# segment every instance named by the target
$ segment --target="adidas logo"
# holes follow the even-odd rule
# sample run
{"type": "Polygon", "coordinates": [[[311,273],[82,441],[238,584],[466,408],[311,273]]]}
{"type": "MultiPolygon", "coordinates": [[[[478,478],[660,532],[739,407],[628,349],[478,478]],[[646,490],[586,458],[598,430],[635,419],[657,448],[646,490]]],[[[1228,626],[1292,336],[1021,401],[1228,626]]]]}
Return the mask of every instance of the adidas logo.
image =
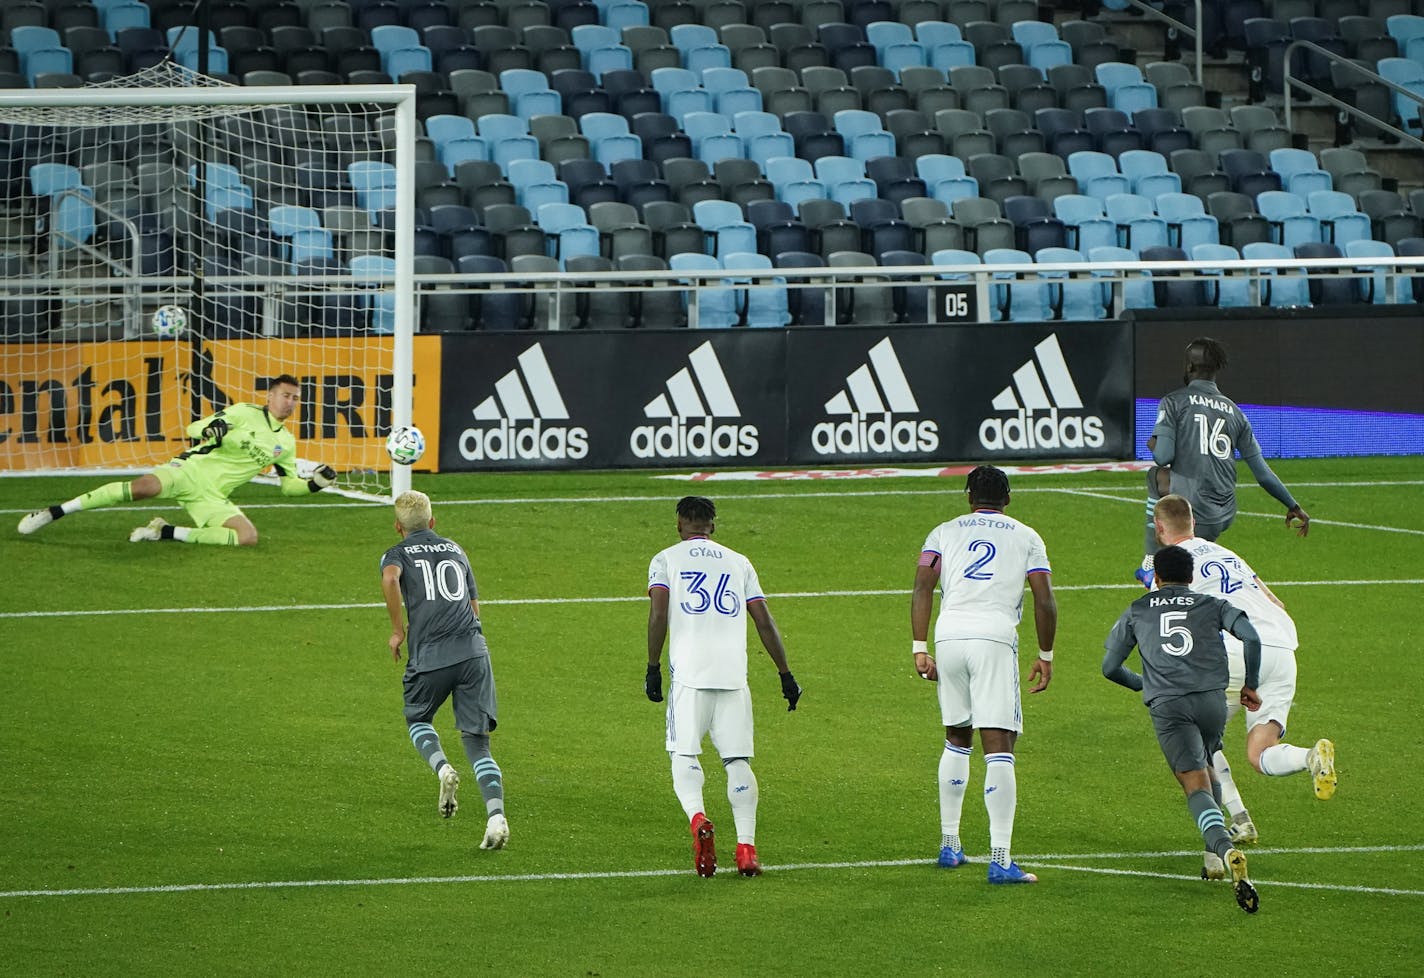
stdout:
{"type": "Polygon", "coordinates": [[[1012,382],[993,398],[991,405],[995,411],[1014,413],[1008,418],[987,417],[979,426],[979,441],[989,451],[1072,448],[1099,448],[1104,445],[1103,420],[1095,415],[1081,415],[1083,404],[1054,333],[1034,347],[1034,356],[1013,373],[1012,382]]]}
{"type": "Polygon", "coordinates": [[[842,454],[935,452],[940,444],[937,423],[932,420],[895,419],[895,415],[918,414],[920,410],[888,336],[869,350],[868,361],[846,377],[846,387],[825,403],[825,413],[848,420],[819,422],[812,429],[812,449],[821,455],[842,454]]]}
{"type": "Polygon", "coordinates": [[[495,393],[481,401],[472,411],[474,420],[485,424],[464,429],[458,442],[462,458],[473,461],[554,460],[583,459],[588,453],[588,434],[585,427],[547,423],[568,421],[570,416],[540,345],[536,343],[518,356],[516,366],[495,383],[495,393]]]}
{"type": "Polygon", "coordinates": [[[666,390],[644,405],[644,417],[664,423],[643,425],[633,428],[629,441],[632,454],[640,459],[689,457],[710,458],[752,457],[759,451],[759,430],[752,424],[716,424],[717,419],[738,419],[741,413],[714,349],[708,340],[688,355],[689,366],[678,370],[665,383],[666,390]]]}

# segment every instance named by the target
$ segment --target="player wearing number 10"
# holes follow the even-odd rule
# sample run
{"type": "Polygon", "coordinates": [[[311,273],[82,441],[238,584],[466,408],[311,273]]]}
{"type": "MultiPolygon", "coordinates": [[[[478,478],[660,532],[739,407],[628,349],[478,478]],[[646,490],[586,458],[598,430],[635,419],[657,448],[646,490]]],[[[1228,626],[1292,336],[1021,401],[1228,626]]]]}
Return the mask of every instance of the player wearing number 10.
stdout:
{"type": "Polygon", "coordinates": [[[1196,517],[1197,537],[1213,542],[1231,525],[1237,513],[1235,450],[1264,490],[1286,507],[1286,525],[1295,525],[1300,536],[1308,534],[1309,518],[1267,463],[1247,418],[1235,402],[1222,393],[1214,381],[1219,371],[1227,365],[1226,350],[1214,339],[1202,337],[1192,340],[1186,350],[1184,386],[1161,398],[1157,419],[1147,444],[1156,466],[1147,472],[1148,492],[1144,541],[1144,560],[1136,575],[1145,586],[1151,587],[1152,554],[1158,547],[1154,522],[1156,500],[1170,491],[1189,499],[1196,517]]]}
{"type": "Polygon", "coordinates": [[[404,676],[404,709],[410,740],[440,780],[438,812],[447,819],[457,810],[458,772],[446,757],[431,721],[445,700],[453,697],[454,715],[465,753],[473,769],[486,806],[487,822],[481,849],[502,849],[510,833],[504,810],[502,772],[490,753],[490,734],[497,726],[496,696],[488,649],[480,622],[477,590],[468,559],[459,544],[435,534],[430,500],[423,492],[407,491],[395,499],[395,527],[403,541],[387,550],[381,561],[382,590],[392,627],[388,646],[394,660],[399,662],[401,645],[407,641],[406,617],[409,621],[408,661],[404,676]]]}
{"type": "Polygon", "coordinates": [[[753,755],[753,727],[747,665],[746,616],[752,619],[762,644],[780,673],[782,694],[793,711],[802,693],[788,667],[781,636],[767,605],[756,572],[747,557],[712,539],[716,510],[710,498],[687,496],[676,507],[679,542],[651,558],[648,575],[649,609],[645,693],[655,703],[663,700],[660,660],[664,643],[669,639],[669,674],[671,679],[666,716],[666,748],[670,757],[674,791],[688,818],[693,841],[694,868],[701,877],[712,877],[716,868],[714,826],[705,813],[703,799],[704,772],[698,760],[704,739],[709,733],[729,779],[727,789],[738,840],[735,857],[738,872],[745,876],[761,875],[755,844],[758,785],[748,761],[753,755]]]}
{"type": "Polygon", "coordinates": [[[988,877],[990,883],[1034,883],[1037,877],[1020,869],[1010,858],[1017,792],[1014,746],[1022,727],[1017,630],[1021,619],[1025,578],[1031,588],[1039,652],[1030,674],[1032,694],[1046,689],[1051,681],[1057,610],[1045,546],[1037,531],[1004,513],[1010,497],[1007,475],[993,466],[979,466],[969,474],[965,488],[971,513],[941,524],[927,536],[918,563],[911,603],[912,648],[918,675],[938,682],[938,697],[946,738],[938,769],[942,839],[938,865],[952,869],[967,862],[958,831],[968,781],[973,730],[978,729],[986,760],[984,802],[989,818],[991,854],[988,877]],[[934,632],[934,656],[928,654],[927,638],[935,584],[941,587],[941,605],[934,632]]]}

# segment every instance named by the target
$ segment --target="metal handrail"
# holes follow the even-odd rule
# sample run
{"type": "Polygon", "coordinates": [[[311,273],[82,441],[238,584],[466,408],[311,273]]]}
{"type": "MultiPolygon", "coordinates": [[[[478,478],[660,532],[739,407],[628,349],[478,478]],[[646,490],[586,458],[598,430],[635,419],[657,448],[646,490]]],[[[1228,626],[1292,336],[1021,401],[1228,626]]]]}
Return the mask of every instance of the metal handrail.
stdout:
{"type": "MultiPolygon", "coordinates": [[[[1164,21],[1170,26],[1194,38],[1196,79],[1198,84],[1203,84],[1203,44],[1200,30],[1196,27],[1188,25],[1167,14],[1163,11],[1140,0],[1126,0],[1124,1],[1141,10],[1154,19],[1164,21]]],[[[1202,21],[1202,0],[1193,0],[1196,20],[1196,24],[1200,25],[1202,21]]]]}
{"type": "Polygon", "coordinates": [[[1347,63],[1355,70],[1392,90],[1420,103],[1424,108],[1424,97],[1389,80],[1349,58],[1338,54],[1308,40],[1297,40],[1288,45],[1284,54],[1283,94],[1284,102],[1284,124],[1287,130],[1293,130],[1292,119],[1292,86],[1297,87],[1325,101],[1335,107],[1378,128],[1386,130],[1424,149],[1424,140],[1373,116],[1293,75],[1292,70],[1293,53],[1298,49],[1306,49],[1323,55],[1333,62],[1347,63]]]}

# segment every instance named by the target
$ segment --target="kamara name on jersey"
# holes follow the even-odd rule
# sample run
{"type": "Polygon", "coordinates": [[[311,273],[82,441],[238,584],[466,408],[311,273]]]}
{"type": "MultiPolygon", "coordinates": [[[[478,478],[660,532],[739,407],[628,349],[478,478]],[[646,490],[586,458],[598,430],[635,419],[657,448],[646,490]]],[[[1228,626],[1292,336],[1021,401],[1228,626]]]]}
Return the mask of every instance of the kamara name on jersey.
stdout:
{"type": "Polygon", "coordinates": [[[1190,394],[1188,397],[1189,403],[1195,406],[1207,407],[1222,413],[1231,413],[1232,407],[1230,402],[1209,397],[1204,395],[1196,394],[1190,394]]]}
{"type": "Polygon", "coordinates": [[[1149,607],[1154,608],[1160,607],[1183,606],[1189,607],[1194,606],[1197,600],[1197,595],[1180,595],[1182,596],[1164,597],[1153,596],[1149,600],[1149,607]]]}

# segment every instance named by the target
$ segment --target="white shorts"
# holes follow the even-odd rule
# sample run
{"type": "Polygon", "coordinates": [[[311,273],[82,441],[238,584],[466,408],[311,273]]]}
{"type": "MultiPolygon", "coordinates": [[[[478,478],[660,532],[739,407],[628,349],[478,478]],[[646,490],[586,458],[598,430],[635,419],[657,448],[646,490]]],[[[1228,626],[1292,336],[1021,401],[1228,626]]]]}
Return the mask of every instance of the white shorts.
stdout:
{"type": "Polygon", "coordinates": [[[666,725],[666,750],[674,754],[695,756],[701,754],[703,738],[710,733],[714,748],[722,759],[753,756],[753,728],[750,692],[748,687],[730,690],[693,688],[673,682],[667,702],[666,725]]]}
{"type": "MultiPolygon", "coordinates": [[[[1297,668],[1294,650],[1263,644],[1261,655],[1260,682],[1257,691],[1262,703],[1260,711],[1245,711],[1247,731],[1270,720],[1276,722],[1284,734],[1296,690],[1297,668]]],[[[1229,653],[1230,673],[1229,684],[1226,691],[1228,723],[1243,708],[1238,697],[1244,681],[1244,655],[1241,644],[1234,636],[1223,634],[1229,653]]]]}
{"type": "Polygon", "coordinates": [[[935,657],[938,674],[937,690],[944,726],[951,727],[995,728],[1022,732],[1019,670],[1016,647],[1005,643],[980,639],[956,640],[935,642],[935,657]]]}

